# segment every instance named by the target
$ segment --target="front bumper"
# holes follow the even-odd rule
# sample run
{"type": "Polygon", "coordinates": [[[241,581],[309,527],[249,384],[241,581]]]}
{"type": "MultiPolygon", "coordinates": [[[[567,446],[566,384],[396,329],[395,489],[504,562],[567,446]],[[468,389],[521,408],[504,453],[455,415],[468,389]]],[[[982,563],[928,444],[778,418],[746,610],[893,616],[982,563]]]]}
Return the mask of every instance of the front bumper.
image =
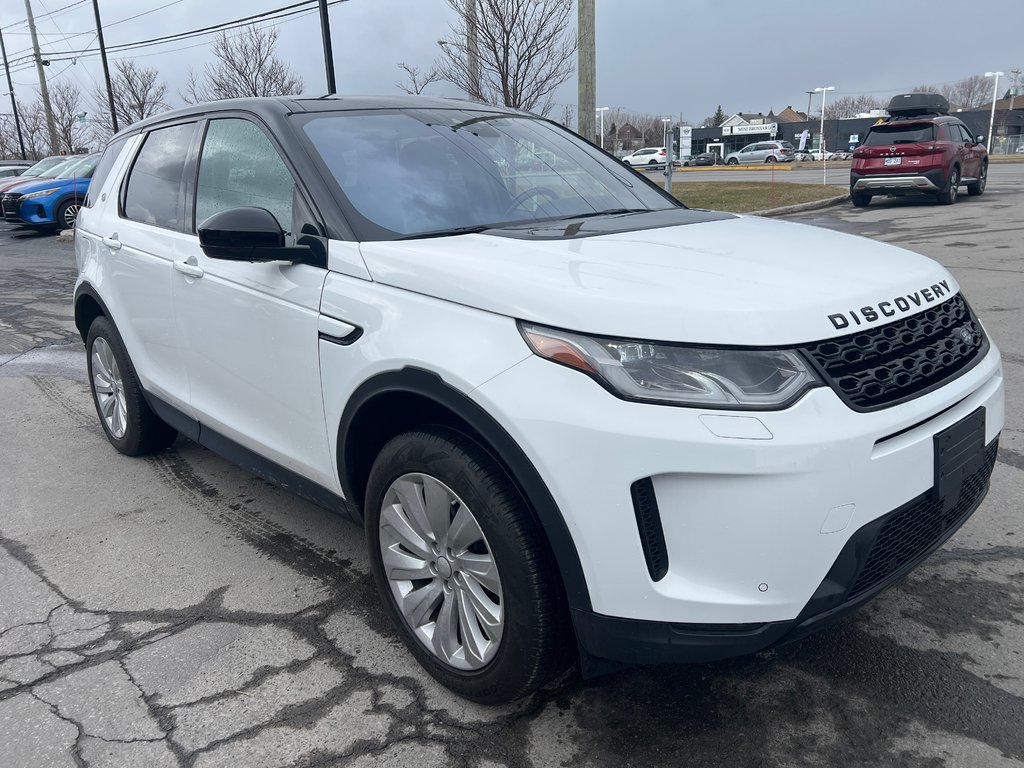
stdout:
{"type": "MultiPolygon", "coordinates": [[[[831,588],[831,604],[820,601],[828,584],[844,581],[832,572],[873,528],[930,492],[934,485],[934,436],[980,409],[984,416],[982,444],[991,448],[1003,426],[1003,376],[995,344],[978,364],[944,386],[905,403],[867,413],[854,412],[829,388],[815,388],[785,411],[744,413],[630,403],[615,398],[586,376],[532,356],[473,391],[475,399],[500,421],[529,457],[552,493],[575,543],[592,603],[575,614],[581,643],[594,656],[647,661],[676,657],[673,646],[690,647],[687,658],[717,658],[772,645],[863,602],[914,566],[914,562],[852,597],[843,588],[831,588]],[[653,580],[630,486],[649,477],[656,496],[669,566],[663,578],[653,580]],[[628,651],[653,645],[667,648],[628,651]],[[622,649],[612,656],[608,645],[622,649]]],[[[937,539],[919,552],[923,556],[942,541],[937,539]]]]}

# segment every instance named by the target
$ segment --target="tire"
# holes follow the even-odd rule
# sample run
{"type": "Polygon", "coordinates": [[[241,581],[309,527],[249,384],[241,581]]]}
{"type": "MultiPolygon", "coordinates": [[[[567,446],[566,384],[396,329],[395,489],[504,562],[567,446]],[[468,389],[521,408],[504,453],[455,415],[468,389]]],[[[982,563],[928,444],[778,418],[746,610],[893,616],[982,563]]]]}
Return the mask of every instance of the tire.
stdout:
{"type": "Polygon", "coordinates": [[[776,158],[774,156],[770,155],[763,161],[767,164],[774,163],[776,162],[776,158]]]}
{"type": "Polygon", "coordinates": [[[55,213],[54,219],[56,226],[60,229],[73,229],[81,206],[80,202],[73,198],[62,202],[58,207],[55,213]]]}
{"type": "Polygon", "coordinates": [[[651,167],[658,165],[657,161],[653,160],[650,160],[647,164],[649,166],[653,166],[651,167]]]}
{"type": "Polygon", "coordinates": [[[371,569],[388,613],[408,649],[435,679],[461,696],[482,704],[508,703],[536,689],[566,665],[566,638],[571,636],[557,568],[540,526],[503,469],[478,444],[450,429],[430,428],[397,436],[382,449],[371,470],[366,493],[365,522],[371,569]],[[464,564],[475,558],[477,571],[489,555],[491,566],[487,589],[464,564]],[[486,610],[473,609],[473,618],[457,609],[461,605],[486,605],[486,610]],[[435,526],[420,524],[430,520],[428,509],[442,510],[435,526]],[[492,629],[486,629],[482,615],[492,619],[492,629]],[[408,535],[409,529],[422,534],[417,541],[408,535]],[[414,517],[417,502],[422,504],[420,518],[414,517]],[[461,541],[448,541],[448,534],[460,536],[461,541]],[[441,631],[448,611],[448,632],[441,631]],[[447,525],[441,536],[433,532],[447,525]],[[385,567],[385,552],[392,561],[385,567]]]}
{"type": "Polygon", "coordinates": [[[738,165],[739,163],[738,159],[734,157],[727,159],[727,164],[732,165],[738,165]]]}
{"type": "Polygon", "coordinates": [[[86,345],[88,375],[94,403],[102,427],[109,441],[119,452],[131,456],[143,455],[161,450],[171,445],[178,433],[158,417],[151,409],[145,399],[135,371],[122,342],[112,323],[105,316],[95,319],[89,329],[86,345]]]}
{"type": "Polygon", "coordinates": [[[978,181],[967,186],[967,191],[970,196],[979,196],[984,193],[987,183],[987,176],[988,162],[981,164],[981,174],[978,181]]]}
{"type": "Polygon", "coordinates": [[[870,203],[871,195],[866,193],[851,191],[850,196],[852,204],[856,207],[867,207],[870,203]]]}
{"type": "Polygon", "coordinates": [[[941,192],[937,196],[937,202],[941,205],[951,205],[956,202],[958,195],[958,189],[960,178],[960,170],[958,166],[954,166],[949,181],[941,192]]]}

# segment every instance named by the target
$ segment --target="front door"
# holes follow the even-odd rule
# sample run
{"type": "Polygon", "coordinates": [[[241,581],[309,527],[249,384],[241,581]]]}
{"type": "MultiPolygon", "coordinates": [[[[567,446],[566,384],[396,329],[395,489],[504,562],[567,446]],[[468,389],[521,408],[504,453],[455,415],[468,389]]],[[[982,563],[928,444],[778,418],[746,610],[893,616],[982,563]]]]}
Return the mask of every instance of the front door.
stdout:
{"type": "MultiPolygon", "coordinates": [[[[174,291],[177,320],[183,340],[187,340],[186,355],[192,408],[201,424],[295,472],[333,489],[337,484],[328,446],[319,374],[318,337],[319,306],[326,269],[283,261],[255,263],[209,258],[202,250],[194,233],[180,263],[175,263],[174,291]]],[[[201,150],[195,187],[195,225],[216,213],[236,207],[261,207],[273,213],[286,234],[287,245],[294,245],[296,182],[287,164],[262,128],[250,120],[234,117],[209,121],[201,150]]]]}

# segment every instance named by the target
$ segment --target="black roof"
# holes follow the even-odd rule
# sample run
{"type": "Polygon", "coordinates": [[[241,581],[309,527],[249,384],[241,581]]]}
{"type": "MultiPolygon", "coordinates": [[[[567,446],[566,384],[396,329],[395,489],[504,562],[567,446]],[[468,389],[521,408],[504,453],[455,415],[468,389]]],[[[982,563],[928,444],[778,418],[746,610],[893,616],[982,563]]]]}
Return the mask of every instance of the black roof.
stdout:
{"type": "Polygon", "coordinates": [[[468,100],[419,95],[396,94],[376,96],[370,95],[288,96],[230,99],[202,103],[160,113],[123,129],[117,135],[130,135],[153,125],[188,117],[193,117],[227,111],[245,111],[270,119],[278,118],[297,113],[338,111],[417,109],[471,110],[475,111],[530,116],[527,112],[511,108],[488,105],[468,100]]]}

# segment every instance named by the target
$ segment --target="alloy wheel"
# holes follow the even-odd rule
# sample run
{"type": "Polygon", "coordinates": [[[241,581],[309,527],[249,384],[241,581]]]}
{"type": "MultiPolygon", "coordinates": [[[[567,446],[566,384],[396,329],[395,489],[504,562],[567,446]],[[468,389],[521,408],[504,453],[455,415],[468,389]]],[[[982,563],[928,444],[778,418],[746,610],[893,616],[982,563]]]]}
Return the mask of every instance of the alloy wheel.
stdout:
{"type": "Polygon", "coordinates": [[[105,338],[97,337],[93,344],[91,357],[93,388],[101,414],[107,429],[116,440],[124,437],[127,427],[127,406],[122,376],[111,347],[105,338]]]}
{"type": "Polygon", "coordinates": [[[63,222],[65,227],[69,229],[74,228],[81,205],[73,203],[65,207],[63,215],[63,222]]]}
{"type": "Polygon", "coordinates": [[[379,545],[383,570],[400,613],[419,642],[439,660],[458,670],[471,671],[484,667],[493,659],[501,643],[505,620],[501,581],[491,549],[473,513],[457,494],[436,478],[422,473],[408,473],[394,480],[384,495],[379,522],[379,545]]]}

